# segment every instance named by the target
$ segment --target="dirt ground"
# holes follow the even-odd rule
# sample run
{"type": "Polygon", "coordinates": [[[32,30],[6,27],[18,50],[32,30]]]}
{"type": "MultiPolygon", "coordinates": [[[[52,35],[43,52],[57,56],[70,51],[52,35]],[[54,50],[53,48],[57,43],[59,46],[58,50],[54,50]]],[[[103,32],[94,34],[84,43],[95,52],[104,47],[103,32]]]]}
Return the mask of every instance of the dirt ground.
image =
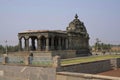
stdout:
{"type": "Polygon", "coordinates": [[[106,72],[98,73],[100,75],[111,76],[116,77],[120,77],[120,68],[116,69],[118,70],[111,70],[106,72]]]}

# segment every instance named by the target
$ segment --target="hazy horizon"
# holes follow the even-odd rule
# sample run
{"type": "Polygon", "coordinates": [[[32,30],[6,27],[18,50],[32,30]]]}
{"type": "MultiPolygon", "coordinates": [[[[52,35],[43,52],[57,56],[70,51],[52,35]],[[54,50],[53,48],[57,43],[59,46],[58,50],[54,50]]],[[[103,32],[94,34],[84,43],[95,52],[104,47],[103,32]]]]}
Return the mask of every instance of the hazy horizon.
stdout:
{"type": "Polygon", "coordinates": [[[9,41],[8,42],[8,45],[15,45],[18,43],[18,39],[17,37],[18,33],[23,31],[30,30],[66,30],[66,28],[72,20],[73,20],[76,13],[78,14],[79,18],[85,25],[90,36],[90,45],[94,44],[95,43],[95,39],[98,38],[104,43],[116,44],[120,44],[120,36],[119,38],[120,30],[120,0],[61,0],[59,1],[53,0],[54,1],[44,0],[1,0],[0,1],[0,45],[5,45],[5,40],[9,41]]]}

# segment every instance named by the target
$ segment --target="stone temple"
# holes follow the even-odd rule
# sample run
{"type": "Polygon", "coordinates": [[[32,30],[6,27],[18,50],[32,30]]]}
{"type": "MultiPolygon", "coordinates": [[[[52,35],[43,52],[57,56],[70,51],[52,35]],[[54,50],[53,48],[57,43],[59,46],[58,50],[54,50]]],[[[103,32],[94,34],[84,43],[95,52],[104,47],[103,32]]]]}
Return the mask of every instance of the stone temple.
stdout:
{"type": "Polygon", "coordinates": [[[75,15],[75,19],[69,23],[68,27],[66,27],[66,31],[58,30],[30,30],[18,33],[19,43],[19,47],[20,51],[26,51],[36,53],[36,52],[40,54],[45,54],[53,56],[58,55],[62,57],[60,58],[69,58],[82,56],[86,56],[91,55],[90,51],[89,50],[89,34],[88,34],[85,26],[83,22],[79,20],[77,14],[75,15]]]}

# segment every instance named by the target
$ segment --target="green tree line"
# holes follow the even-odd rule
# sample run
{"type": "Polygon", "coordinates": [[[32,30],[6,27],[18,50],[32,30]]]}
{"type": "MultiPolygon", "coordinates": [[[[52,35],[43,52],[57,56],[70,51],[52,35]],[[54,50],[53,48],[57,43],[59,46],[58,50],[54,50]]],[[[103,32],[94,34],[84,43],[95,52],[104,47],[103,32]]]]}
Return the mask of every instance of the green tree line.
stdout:
{"type": "Polygon", "coordinates": [[[18,45],[12,46],[5,46],[1,45],[0,46],[0,53],[6,53],[6,47],[7,47],[7,52],[17,52],[19,49],[18,45]]]}
{"type": "Polygon", "coordinates": [[[94,47],[95,51],[96,51],[109,52],[111,49],[112,45],[111,44],[99,43],[95,43],[94,47]]]}

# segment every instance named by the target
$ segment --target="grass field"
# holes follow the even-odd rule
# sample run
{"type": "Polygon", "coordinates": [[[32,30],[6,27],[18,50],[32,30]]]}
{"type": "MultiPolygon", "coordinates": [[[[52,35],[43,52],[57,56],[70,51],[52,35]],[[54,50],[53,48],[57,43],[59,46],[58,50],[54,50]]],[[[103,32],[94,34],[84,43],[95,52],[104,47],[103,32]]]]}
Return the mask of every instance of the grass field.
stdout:
{"type": "Polygon", "coordinates": [[[109,59],[116,58],[120,58],[120,55],[103,55],[99,56],[94,56],[84,57],[74,58],[68,59],[64,59],[61,61],[61,65],[66,65],[75,64],[89,62],[96,61],[109,59]]]}

